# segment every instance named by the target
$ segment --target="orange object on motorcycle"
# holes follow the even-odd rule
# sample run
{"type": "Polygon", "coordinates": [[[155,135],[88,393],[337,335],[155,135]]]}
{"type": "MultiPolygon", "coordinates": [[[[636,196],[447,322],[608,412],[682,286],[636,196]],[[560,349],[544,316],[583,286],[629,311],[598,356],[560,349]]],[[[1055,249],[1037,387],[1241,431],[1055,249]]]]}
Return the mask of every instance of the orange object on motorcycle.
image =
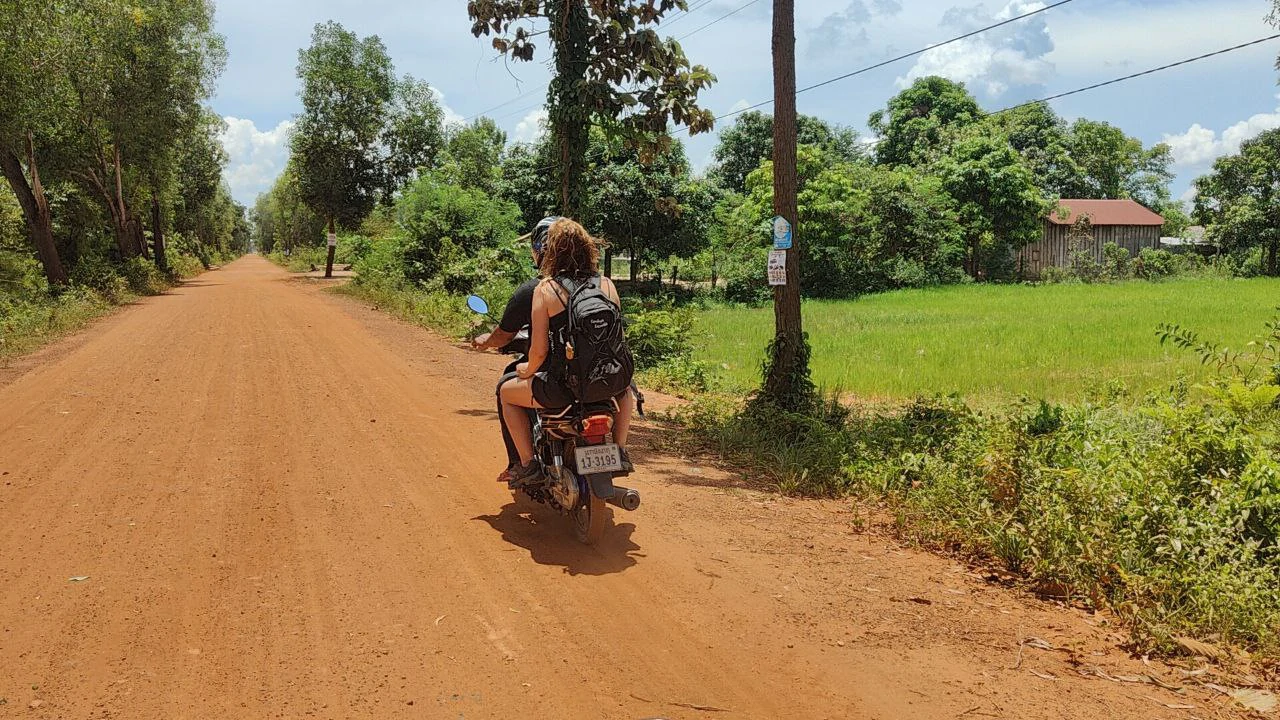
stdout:
{"type": "Polygon", "coordinates": [[[613,419],[610,415],[600,414],[587,417],[583,422],[582,430],[581,434],[590,441],[601,442],[606,434],[612,429],[613,423],[613,419]]]}
{"type": "Polygon", "coordinates": [[[566,343],[565,352],[567,360],[573,360],[575,356],[575,352],[572,343],[566,343]]]}

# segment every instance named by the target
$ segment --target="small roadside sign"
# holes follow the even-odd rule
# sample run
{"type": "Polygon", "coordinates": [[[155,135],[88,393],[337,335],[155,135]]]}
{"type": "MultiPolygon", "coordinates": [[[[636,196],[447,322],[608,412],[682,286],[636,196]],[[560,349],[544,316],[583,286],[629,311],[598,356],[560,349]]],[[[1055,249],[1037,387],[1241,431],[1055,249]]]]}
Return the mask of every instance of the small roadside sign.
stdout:
{"type": "Polygon", "coordinates": [[[337,235],[334,233],[328,233],[327,238],[327,243],[328,247],[336,247],[337,243],[337,235]]]}
{"type": "Polygon", "coordinates": [[[792,225],[788,220],[781,216],[775,216],[772,222],[772,231],[775,250],[786,250],[792,248],[792,225]]]}
{"type": "Polygon", "coordinates": [[[783,250],[772,250],[769,254],[767,270],[768,276],[768,281],[770,286],[779,286],[786,285],[786,252],[783,250]]]}

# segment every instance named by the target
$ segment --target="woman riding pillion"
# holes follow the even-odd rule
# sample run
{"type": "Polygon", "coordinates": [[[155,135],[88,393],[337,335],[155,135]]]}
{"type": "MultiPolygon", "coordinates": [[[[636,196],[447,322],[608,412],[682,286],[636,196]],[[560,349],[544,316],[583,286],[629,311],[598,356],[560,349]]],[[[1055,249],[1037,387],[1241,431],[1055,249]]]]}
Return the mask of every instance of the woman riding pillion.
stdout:
{"type": "MultiPolygon", "coordinates": [[[[572,319],[569,308],[583,292],[603,299],[617,307],[621,301],[611,279],[600,276],[598,244],[579,223],[560,218],[550,226],[539,263],[542,277],[533,294],[529,358],[516,367],[516,377],[503,383],[499,391],[503,416],[519,456],[519,466],[511,470],[511,484],[518,486],[541,477],[542,469],[534,454],[532,430],[527,408],[559,408],[569,406],[580,400],[572,388],[578,387],[581,394],[584,379],[572,377],[570,369],[574,357],[570,329],[572,319]]],[[[635,399],[629,390],[631,369],[629,363],[618,368],[618,375],[604,379],[607,386],[617,389],[616,400],[619,407],[613,430],[614,441],[621,447],[624,467],[631,466],[625,449],[635,399]]]]}

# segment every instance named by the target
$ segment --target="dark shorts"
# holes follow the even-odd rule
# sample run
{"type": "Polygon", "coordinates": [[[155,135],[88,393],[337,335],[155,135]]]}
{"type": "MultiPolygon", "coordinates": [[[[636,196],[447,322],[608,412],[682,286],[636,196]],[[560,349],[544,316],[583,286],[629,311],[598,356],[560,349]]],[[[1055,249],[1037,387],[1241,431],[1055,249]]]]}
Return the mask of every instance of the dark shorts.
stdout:
{"type": "Polygon", "coordinates": [[[545,372],[536,372],[532,380],[531,389],[534,400],[543,408],[563,408],[574,404],[575,398],[569,389],[545,372]]]}

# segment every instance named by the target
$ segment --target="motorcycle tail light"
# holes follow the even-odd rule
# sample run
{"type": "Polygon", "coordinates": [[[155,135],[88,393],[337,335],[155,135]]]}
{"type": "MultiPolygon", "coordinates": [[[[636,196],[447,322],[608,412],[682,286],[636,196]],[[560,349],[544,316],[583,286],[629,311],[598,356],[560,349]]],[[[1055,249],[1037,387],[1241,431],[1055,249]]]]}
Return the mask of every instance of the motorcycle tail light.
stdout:
{"type": "Polygon", "coordinates": [[[582,434],[586,439],[598,442],[602,441],[605,435],[611,430],[613,423],[613,419],[607,415],[594,415],[585,419],[583,423],[582,434]]]}

